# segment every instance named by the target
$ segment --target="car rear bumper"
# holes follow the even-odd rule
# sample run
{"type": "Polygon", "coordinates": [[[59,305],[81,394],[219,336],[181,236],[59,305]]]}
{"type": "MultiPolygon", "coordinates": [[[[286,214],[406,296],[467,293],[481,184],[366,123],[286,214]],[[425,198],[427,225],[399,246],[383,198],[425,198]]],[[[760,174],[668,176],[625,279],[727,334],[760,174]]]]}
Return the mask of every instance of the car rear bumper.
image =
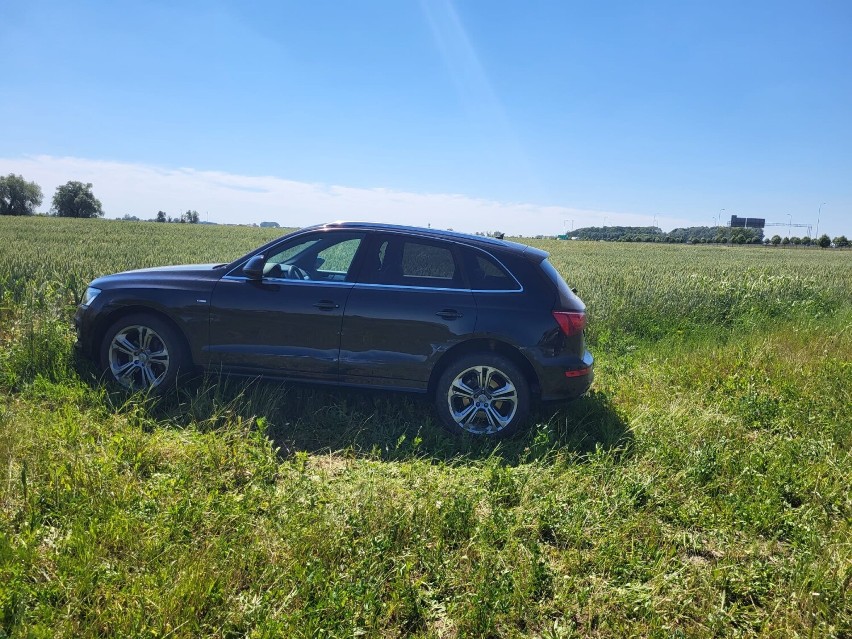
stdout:
{"type": "Polygon", "coordinates": [[[584,394],[590,387],[594,378],[594,359],[589,351],[585,351],[582,358],[575,356],[567,356],[544,358],[539,358],[533,362],[538,374],[542,401],[562,401],[574,399],[584,394]]]}

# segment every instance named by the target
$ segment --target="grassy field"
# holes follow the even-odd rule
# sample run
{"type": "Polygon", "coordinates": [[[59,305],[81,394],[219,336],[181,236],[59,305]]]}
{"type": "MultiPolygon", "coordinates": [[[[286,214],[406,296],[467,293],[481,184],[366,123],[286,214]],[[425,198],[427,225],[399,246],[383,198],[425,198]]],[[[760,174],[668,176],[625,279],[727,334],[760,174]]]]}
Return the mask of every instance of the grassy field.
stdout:
{"type": "Polygon", "coordinates": [[[403,396],[310,390],[277,384],[201,379],[157,401],[111,391],[93,382],[93,370],[73,358],[73,307],[90,278],[117,270],[171,263],[228,261],[276,235],[280,230],[37,218],[0,218],[0,623],[0,636],[67,637],[316,637],[852,636],[852,251],[535,241],[590,307],[589,341],[598,363],[594,390],[568,406],[541,408],[527,435],[498,445],[444,437],[425,402],[403,396]]]}

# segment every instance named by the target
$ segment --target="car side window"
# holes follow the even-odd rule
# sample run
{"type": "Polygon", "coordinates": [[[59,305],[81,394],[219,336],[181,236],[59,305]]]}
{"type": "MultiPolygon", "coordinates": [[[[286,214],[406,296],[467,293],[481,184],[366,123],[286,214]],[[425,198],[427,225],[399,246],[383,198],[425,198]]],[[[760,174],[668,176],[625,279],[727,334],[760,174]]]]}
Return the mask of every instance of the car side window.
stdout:
{"type": "Polygon", "coordinates": [[[505,291],[520,290],[519,284],[496,259],[488,254],[472,249],[464,249],[465,257],[465,265],[467,270],[471,288],[475,290],[496,291],[505,291]]]}
{"type": "Polygon", "coordinates": [[[372,257],[365,266],[363,281],[380,284],[435,288],[466,288],[451,245],[438,242],[421,241],[416,239],[388,238],[379,242],[372,257]]]}
{"type": "Polygon", "coordinates": [[[269,252],[264,268],[264,278],[290,279],[316,281],[345,281],[365,233],[322,233],[282,244],[269,252]]]}
{"type": "Polygon", "coordinates": [[[346,276],[353,261],[361,242],[361,238],[346,239],[321,250],[317,254],[317,260],[318,268],[327,273],[346,276]]]}
{"type": "Polygon", "coordinates": [[[288,245],[267,256],[266,263],[264,269],[264,276],[268,275],[271,270],[274,270],[274,265],[289,264],[291,260],[303,254],[317,243],[318,239],[311,239],[288,245]]]}
{"type": "Polygon", "coordinates": [[[454,278],[456,270],[452,253],[450,248],[415,242],[407,241],[403,243],[402,258],[402,267],[401,272],[403,278],[431,278],[450,281],[454,278]]]}

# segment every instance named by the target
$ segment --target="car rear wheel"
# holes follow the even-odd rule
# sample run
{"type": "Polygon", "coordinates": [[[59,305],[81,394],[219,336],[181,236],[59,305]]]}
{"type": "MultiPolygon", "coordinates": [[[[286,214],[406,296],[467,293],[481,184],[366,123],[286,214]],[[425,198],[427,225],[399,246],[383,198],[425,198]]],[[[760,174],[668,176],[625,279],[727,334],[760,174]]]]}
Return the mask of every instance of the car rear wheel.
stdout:
{"type": "Polygon", "coordinates": [[[107,330],[101,348],[100,358],[102,367],[107,377],[131,391],[156,390],[171,386],[177,378],[178,372],[187,360],[181,339],[174,328],[162,319],[151,315],[135,314],[120,319],[107,330]]]}
{"type": "Polygon", "coordinates": [[[436,386],[435,404],[441,422],[450,432],[492,437],[505,437],[516,433],[524,423],[530,411],[530,393],[528,381],[515,364],[505,357],[492,353],[483,353],[464,356],[453,362],[443,372],[436,386]]]}

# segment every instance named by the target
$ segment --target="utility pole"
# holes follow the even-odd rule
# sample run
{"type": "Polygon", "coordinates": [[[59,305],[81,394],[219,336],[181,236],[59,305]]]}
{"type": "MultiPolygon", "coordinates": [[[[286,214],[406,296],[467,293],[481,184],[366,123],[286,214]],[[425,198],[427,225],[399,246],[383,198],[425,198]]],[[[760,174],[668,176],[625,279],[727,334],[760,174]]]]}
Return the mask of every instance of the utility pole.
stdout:
{"type": "Polygon", "coordinates": [[[821,212],[821,207],[827,203],[821,203],[818,212],[818,221],[817,221],[815,237],[811,239],[818,239],[819,235],[818,230],[819,232],[819,224],[821,212]]]}

